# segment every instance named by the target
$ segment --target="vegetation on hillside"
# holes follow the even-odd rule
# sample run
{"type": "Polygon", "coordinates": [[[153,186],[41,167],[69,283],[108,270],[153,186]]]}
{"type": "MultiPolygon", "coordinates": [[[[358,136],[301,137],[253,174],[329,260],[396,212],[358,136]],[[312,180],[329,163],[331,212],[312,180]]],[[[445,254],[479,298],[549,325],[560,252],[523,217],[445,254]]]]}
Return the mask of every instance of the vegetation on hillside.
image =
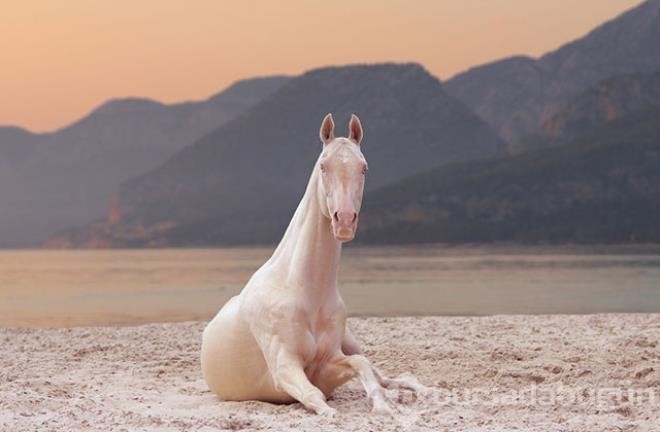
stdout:
{"type": "Polygon", "coordinates": [[[510,158],[453,165],[416,176],[367,196],[359,236],[362,241],[374,243],[435,242],[488,242],[492,241],[605,243],[612,242],[660,242],[660,108],[655,108],[627,116],[579,137],[566,145],[534,151],[510,158]]]}

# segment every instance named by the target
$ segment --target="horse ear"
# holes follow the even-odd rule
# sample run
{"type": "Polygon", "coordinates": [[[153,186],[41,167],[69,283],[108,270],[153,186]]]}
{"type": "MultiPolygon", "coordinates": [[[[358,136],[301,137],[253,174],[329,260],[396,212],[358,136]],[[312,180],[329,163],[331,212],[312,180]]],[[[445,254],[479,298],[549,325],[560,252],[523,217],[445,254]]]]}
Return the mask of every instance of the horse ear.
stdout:
{"type": "Polygon", "coordinates": [[[363,131],[361,123],[359,118],[354,114],[352,114],[349,123],[349,139],[356,143],[359,146],[361,142],[363,137],[363,131]]]}
{"type": "Polygon", "coordinates": [[[334,123],[331,112],[324,117],[319,132],[321,141],[326,145],[334,139],[334,123]]]}

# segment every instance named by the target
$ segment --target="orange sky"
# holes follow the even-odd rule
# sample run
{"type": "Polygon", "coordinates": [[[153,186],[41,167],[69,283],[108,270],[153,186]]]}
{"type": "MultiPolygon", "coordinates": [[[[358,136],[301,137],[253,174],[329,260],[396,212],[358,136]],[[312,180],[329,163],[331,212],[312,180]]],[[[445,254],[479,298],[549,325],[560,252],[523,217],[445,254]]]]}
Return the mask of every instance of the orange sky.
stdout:
{"type": "Polygon", "coordinates": [[[442,80],[471,66],[513,54],[539,55],[583,34],[599,24],[638,4],[641,0],[408,0],[347,0],[335,1],[299,0],[264,1],[180,0],[57,0],[2,0],[0,7],[0,125],[20,125],[36,132],[56,129],[80,117],[110,97],[143,96],[166,102],[205,98],[239,78],[277,73],[296,74],[315,67],[356,62],[419,61],[442,80]]]}

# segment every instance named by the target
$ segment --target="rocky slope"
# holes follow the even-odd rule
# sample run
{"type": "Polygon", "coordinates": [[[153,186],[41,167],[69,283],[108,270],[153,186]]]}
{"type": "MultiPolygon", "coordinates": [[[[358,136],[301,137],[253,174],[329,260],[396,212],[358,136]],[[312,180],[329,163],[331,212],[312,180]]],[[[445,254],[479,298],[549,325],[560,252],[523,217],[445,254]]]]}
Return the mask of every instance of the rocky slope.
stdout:
{"type": "Polygon", "coordinates": [[[579,95],[560,108],[558,112],[543,123],[538,133],[527,136],[509,145],[510,152],[515,154],[536,148],[566,144],[576,136],[598,128],[615,119],[660,105],[660,72],[623,75],[614,77],[603,81],[579,95]]]}
{"type": "Polygon", "coordinates": [[[525,57],[515,57],[476,67],[457,75],[446,83],[447,91],[471,108],[499,132],[501,136],[512,142],[530,134],[538,132],[541,125],[558,111],[560,107],[579,94],[603,80],[619,75],[660,70],[660,0],[647,0],[639,6],[600,26],[582,38],[569,43],[537,59],[525,57]]]}

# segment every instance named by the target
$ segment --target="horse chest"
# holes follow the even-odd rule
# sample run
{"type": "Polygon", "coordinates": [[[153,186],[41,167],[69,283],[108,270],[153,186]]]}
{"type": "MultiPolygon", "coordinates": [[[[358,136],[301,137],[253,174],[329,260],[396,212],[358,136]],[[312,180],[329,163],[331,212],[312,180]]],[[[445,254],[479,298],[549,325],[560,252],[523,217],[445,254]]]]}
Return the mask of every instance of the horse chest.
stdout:
{"type": "Polygon", "coordinates": [[[339,316],[320,318],[317,322],[311,322],[303,342],[302,351],[303,361],[306,365],[324,363],[328,360],[340,349],[344,333],[345,319],[339,316]]]}

